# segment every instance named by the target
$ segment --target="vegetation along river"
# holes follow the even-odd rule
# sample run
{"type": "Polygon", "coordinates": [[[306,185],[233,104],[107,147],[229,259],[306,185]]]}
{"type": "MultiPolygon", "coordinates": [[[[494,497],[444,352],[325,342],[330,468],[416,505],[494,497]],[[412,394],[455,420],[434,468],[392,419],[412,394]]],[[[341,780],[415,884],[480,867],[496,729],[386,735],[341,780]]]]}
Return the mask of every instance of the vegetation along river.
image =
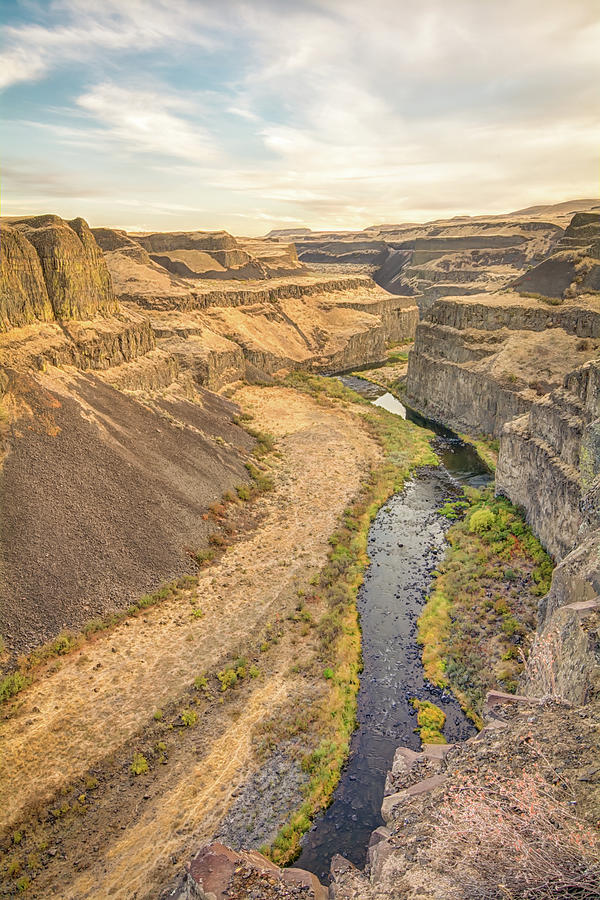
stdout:
{"type": "Polygon", "coordinates": [[[412,698],[432,701],[446,713],[444,736],[449,743],[465,739],[475,732],[453,696],[426,683],[416,638],[417,623],[433,573],[443,556],[445,533],[450,523],[438,512],[446,498],[457,495],[463,485],[483,486],[490,477],[474,449],[444,428],[407,410],[398,399],[378,386],[356,376],[340,376],[344,384],[392,412],[408,418],[437,432],[434,445],[443,465],[423,469],[380,509],[369,530],[368,550],[371,561],[358,596],[364,666],[358,697],[358,726],[352,738],[349,759],[329,808],[318,818],[303,840],[303,849],[296,865],[312,871],[326,882],[332,856],[338,852],[362,868],[371,832],[383,823],[380,814],[386,776],[398,745],[420,749],[412,698]]]}

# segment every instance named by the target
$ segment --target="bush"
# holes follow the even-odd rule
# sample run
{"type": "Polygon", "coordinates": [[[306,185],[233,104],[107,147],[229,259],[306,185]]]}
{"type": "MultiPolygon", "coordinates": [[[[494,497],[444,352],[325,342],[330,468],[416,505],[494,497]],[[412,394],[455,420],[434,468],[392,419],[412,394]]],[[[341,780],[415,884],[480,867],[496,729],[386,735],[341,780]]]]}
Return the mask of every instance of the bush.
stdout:
{"type": "Polygon", "coordinates": [[[215,558],[215,550],[207,548],[198,551],[195,555],[195,560],[200,567],[205,567],[211,563],[215,558]]]}
{"type": "Polygon", "coordinates": [[[445,713],[438,707],[429,701],[422,701],[414,697],[411,701],[412,705],[417,711],[417,718],[418,728],[414,730],[419,733],[423,743],[428,743],[445,744],[446,741],[442,733],[442,729],[445,723],[446,717],[445,713]]]}
{"type": "Polygon", "coordinates": [[[28,677],[17,671],[5,676],[0,682],[0,703],[9,699],[29,684],[30,680],[28,677]]]}
{"type": "Polygon", "coordinates": [[[234,668],[227,668],[218,673],[217,677],[221,685],[221,691],[224,692],[230,687],[237,683],[238,677],[234,668]]]}
{"type": "Polygon", "coordinates": [[[187,727],[193,727],[197,722],[198,717],[197,713],[190,709],[182,710],[181,716],[181,720],[183,725],[187,727]]]}
{"type": "Polygon", "coordinates": [[[248,501],[251,499],[252,495],[250,487],[247,485],[240,485],[236,487],[237,496],[240,500],[244,501],[248,501]]]}
{"type": "Polygon", "coordinates": [[[470,516],[468,526],[470,532],[481,534],[491,529],[496,522],[496,516],[490,509],[482,508],[474,511],[470,516]]]}
{"type": "Polygon", "coordinates": [[[517,778],[489,776],[481,784],[465,779],[450,790],[445,804],[438,816],[438,824],[430,853],[441,867],[452,867],[459,872],[464,895],[475,900],[499,900],[504,897],[524,900],[597,900],[600,896],[600,842],[594,829],[577,821],[569,804],[560,802],[540,775],[524,773],[517,778]]]}
{"type": "Polygon", "coordinates": [[[138,776],[147,773],[149,769],[147,760],[141,752],[135,751],[130,768],[131,775],[138,776]]]}

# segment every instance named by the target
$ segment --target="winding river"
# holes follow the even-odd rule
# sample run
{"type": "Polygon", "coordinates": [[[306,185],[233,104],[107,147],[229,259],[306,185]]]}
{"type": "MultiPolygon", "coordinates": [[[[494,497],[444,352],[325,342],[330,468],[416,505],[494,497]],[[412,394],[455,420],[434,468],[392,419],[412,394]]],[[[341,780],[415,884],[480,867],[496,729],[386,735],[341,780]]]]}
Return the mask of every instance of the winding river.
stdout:
{"type": "Polygon", "coordinates": [[[313,872],[326,883],[332,856],[337,852],[363,868],[371,832],[383,823],[380,813],[386,775],[399,744],[419,750],[421,741],[414,731],[417,719],[410,701],[414,697],[436,703],[446,714],[444,734],[448,742],[462,741],[475,732],[453,696],[426,683],[416,638],[416,623],[431,581],[431,574],[443,557],[445,533],[450,524],[438,511],[446,498],[457,495],[463,485],[483,486],[490,478],[474,449],[446,429],[407,410],[399,400],[384,389],[356,376],[340,376],[343,383],[378,405],[436,431],[434,445],[443,465],[422,470],[381,508],[371,526],[368,539],[370,564],[358,596],[364,666],[358,697],[358,726],[352,737],[350,755],[330,807],[316,821],[304,839],[302,853],[295,865],[313,872]]]}

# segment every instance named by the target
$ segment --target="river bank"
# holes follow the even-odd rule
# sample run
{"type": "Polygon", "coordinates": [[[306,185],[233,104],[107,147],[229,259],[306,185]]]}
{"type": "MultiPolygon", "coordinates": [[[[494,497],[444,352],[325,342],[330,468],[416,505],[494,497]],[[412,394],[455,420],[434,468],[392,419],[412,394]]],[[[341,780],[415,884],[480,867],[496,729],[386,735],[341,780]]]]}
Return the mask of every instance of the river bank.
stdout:
{"type": "MultiPolygon", "coordinates": [[[[366,522],[415,462],[433,462],[426,436],[417,438],[417,449],[404,439],[422,433],[366,405],[281,387],[239,388],[234,398],[252,419],[253,428],[273,435],[275,451],[267,459],[273,489],[257,499],[243,529],[215,562],[199,571],[198,581],[58,657],[6,707],[0,734],[6,776],[2,781],[3,839],[2,888],[10,893],[21,883],[32,897],[89,898],[100,896],[155,898],[200,843],[210,840],[269,755],[269,743],[284,733],[289,793],[255,832],[256,844],[273,839],[273,829],[287,820],[307,778],[301,760],[318,749],[320,736],[310,715],[297,722],[298,710],[329,711],[332,700],[345,722],[346,743],[355,719],[348,706],[347,675],[333,654],[323,663],[323,635],[331,608],[315,588],[343,546],[344,513],[362,496],[366,522]],[[373,414],[384,424],[379,439],[373,428],[373,414]],[[380,441],[391,440],[388,461],[380,441]],[[335,532],[339,535],[332,548],[328,542],[335,532]]],[[[234,518],[247,508],[242,501],[228,505],[234,518]]],[[[234,524],[216,510],[221,520],[216,532],[234,524]]]]}

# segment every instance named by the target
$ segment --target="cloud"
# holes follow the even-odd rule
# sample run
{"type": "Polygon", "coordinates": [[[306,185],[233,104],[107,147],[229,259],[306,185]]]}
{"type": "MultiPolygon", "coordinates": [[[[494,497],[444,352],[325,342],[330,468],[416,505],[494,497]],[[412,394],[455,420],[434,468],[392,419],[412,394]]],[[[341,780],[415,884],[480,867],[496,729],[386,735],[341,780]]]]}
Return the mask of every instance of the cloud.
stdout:
{"type": "Polygon", "coordinates": [[[63,0],[49,4],[44,22],[3,28],[5,46],[0,84],[40,80],[56,67],[78,61],[82,68],[61,108],[44,106],[41,116],[46,139],[60,152],[90,149],[100,179],[121,185],[124,203],[155,193],[161,210],[181,214],[181,226],[209,227],[239,218],[303,221],[314,226],[361,226],[375,221],[494,211],[597,192],[598,103],[600,25],[593,0],[507,0],[483,3],[478,0],[370,0],[298,0],[294,4],[275,0],[179,0],[175,6],[167,0],[63,0]],[[195,209],[203,209],[201,223],[191,220],[195,209]]]}
{"type": "Polygon", "coordinates": [[[211,32],[214,27],[214,10],[212,4],[196,3],[191,0],[179,0],[176,12],[169,0],[103,0],[100,4],[94,0],[66,0],[51,5],[51,9],[63,22],[50,26],[30,24],[3,27],[0,32],[5,47],[0,54],[0,90],[23,81],[36,81],[53,69],[70,62],[86,63],[96,54],[116,54],[125,51],[137,52],[159,47],[174,47],[182,43],[196,45],[206,50],[213,50],[219,43],[211,32]]]}
{"type": "Polygon", "coordinates": [[[197,163],[208,161],[216,155],[217,149],[211,135],[190,117],[197,113],[192,103],[181,98],[157,91],[125,88],[111,83],[102,83],[76,99],[78,106],[104,126],[103,139],[117,143],[128,150],[136,150],[148,153],[182,158],[197,163]]]}

